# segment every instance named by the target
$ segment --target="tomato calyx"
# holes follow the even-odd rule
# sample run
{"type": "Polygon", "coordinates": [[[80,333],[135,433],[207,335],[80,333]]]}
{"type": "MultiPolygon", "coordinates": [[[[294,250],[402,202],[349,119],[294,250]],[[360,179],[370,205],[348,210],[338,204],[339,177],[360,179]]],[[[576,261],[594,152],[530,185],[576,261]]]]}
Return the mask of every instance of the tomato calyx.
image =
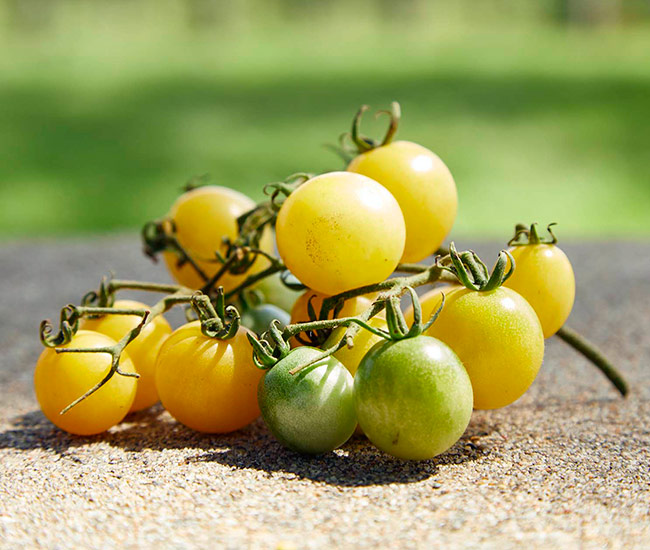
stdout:
{"type": "Polygon", "coordinates": [[[413,310],[413,322],[409,328],[401,308],[398,296],[391,296],[386,303],[386,317],[388,329],[388,335],[387,339],[394,341],[417,337],[427,331],[436,320],[443,308],[445,300],[445,296],[443,292],[441,303],[437,310],[433,313],[429,319],[423,322],[422,315],[422,309],[420,301],[414,288],[410,286],[405,287],[411,298],[413,310]]]}
{"type": "Polygon", "coordinates": [[[537,229],[538,223],[534,222],[529,226],[522,224],[517,224],[515,228],[515,233],[508,243],[508,246],[523,246],[541,244],[549,244],[553,245],[557,244],[558,240],[552,229],[552,227],[558,224],[555,222],[548,224],[546,229],[549,235],[545,237],[540,236],[537,229]]]}
{"type": "Polygon", "coordinates": [[[515,268],[515,260],[507,250],[500,251],[495,264],[490,274],[486,265],[475,252],[470,250],[461,252],[456,251],[455,243],[451,242],[448,256],[436,257],[436,265],[445,271],[452,273],[466,288],[476,291],[491,291],[501,286],[511,275],[515,268]]]}
{"type": "MultiPolygon", "coordinates": [[[[285,199],[302,184],[316,176],[314,174],[303,172],[299,172],[291,175],[281,182],[275,182],[265,185],[263,189],[264,194],[270,197],[268,204],[275,214],[279,211],[285,199]]],[[[246,216],[247,212],[241,216],[246,216]]]]}

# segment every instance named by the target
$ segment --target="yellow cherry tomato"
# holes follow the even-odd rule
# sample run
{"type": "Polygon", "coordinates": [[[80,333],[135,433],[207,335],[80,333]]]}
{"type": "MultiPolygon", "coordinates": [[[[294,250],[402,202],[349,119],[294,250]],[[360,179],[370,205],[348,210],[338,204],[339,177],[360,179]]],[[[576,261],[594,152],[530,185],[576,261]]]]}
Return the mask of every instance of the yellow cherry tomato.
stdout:
{"type": "Polygon", "coordinates": [[[449,233],[455,220],[457,211],[457,192],[454,180],[448,168],[440,158],[428,149],[415,143],[406,141],[396,141],[361,154],[351,161],[347,170],[365,175],[377,181],[389,190],[397,200],[403,213],[406,225],[406,242],[402,258],[402,262],[418,262],[435,252],[449,233]]]}
{"type": "MultiPolygon", "coordinates": [[[[104,386],[62,415],[61,411],[101,381],[110,370],[111,355],[103,353],[56,353],[55,349],[45,348],[37,362],[34,377],[34,386],[37,399],[44,414],[54,425],[70,433],[80,435],[91,435],[100,433],[120,422],[129,411],[136,393],[136,378],[115,374],[104,386]]],[[[72,338],[70,343],[59,348],[93,348],[113,346],[116,342],[112,338],[94,331],[79,330],[72,338]]],[[[127,353],[123,353],[120,362],[120,370],[124,372],[136,372],[134,366],[127,353]]]]}
{"type": "MultiPolygon", "coordinates": [[[[295,302],[291,312],[291,324],[302,323],[310,321],[308,306],[311,299],[311,304],[318,318],[323,302],[328,296],[312,290],[306,290],[295,302]]],[[[337,314],[337,318],[355,316],[370,308],[376,295],[363,295],[345,301],[341,311],[337,314]]],[[[291,338],[292,347],[297,347],[303,345],[295,338],[291,338]]],[[[333,312],[329,313],[328,318],[333,319],[333,312]]]]}
{"type": "MultiPolygon", "coordinates": [[[[437,286],[419,297],[422,311],[422,322],[426,323],[437,309],[440,304],[440,295],[443,293],[447,295],[454,290],[461,288],[461,285],[450,284],[446,285],[437,286]]],[[[409,326],[413,323],[413,307],[411,303],[404,311],[404,316],[406,321],[409,326]]]]}
{"type": "MultiPolygon", "coordinates": [[[[464,288],[455,290],[447,295],[442,311],[427,333],[449,345],[461,360],[471,379],[474,395],[474,407],[478,409],[492,409],[505,406],[515,401],[527,390],[534,380],[542,363],[544,351],[544,340],[541,325],[533,309],[523,297],[511,289],[501,287],[491,291],[475,291],[464,288]]],[[[440,297],[434,307],[439,307],[440,297]]]]}
{"type": "MultiPolygon", "coordinates": [[[[138,411],[150,407],[158,401],[158,396],[155,385],[155,367],[157,355],[163,343],[173,330],[163,316],[159,315],[155,317],[145,326],[137,337],[125,348],[140,376],[137,380],[137,389],[135,398],[129,411],[138,411]]],[[[92,330],[106,335],[117,341],[121,339],[141,322],[141,318],[134,315],[106,315],[98,318],[83,318],[81,325],[82,329],[92,330]]],[[[117,300],[113,306],[119,309],[149,309],[146,304],[131,300],[117,300]]]]}
{"type": "MultiPolygon", "coordinates": [[[[386,341],[383,337],[374,334],[362,328],[355,336],[353,340],[354,345],[351,349],[346,345],[332,355],[341,362],[353,376],[354,376],[362,359],[373,346],[379,342],[386,341]]],[[[326,349],[334,345],[342,339],[347,327],[340,327],[334,330],[323,346],[326,349]]],[[[368,324],[376,328],[387,330],[387,323],[385,318],[377,316],[370,319],[368,324]]]]}
{"type": "Polygon", "coordinates": [[[252,349],[245,335],[250,331],[242,327],[233,338],[225,340],[212,339],[202,334],[199,320],[179,327],[164,343],[158,355],[155,378],[158,391],[162,404],[176,420],[195,430],[208,433],[228,433],[246,426],[259,416],[260,412],[257,400],[257,385],[265,372],[255,366],[252,356],[252,349]]]}
{"type": "MultiPolygon", "coordinates": [[[[245,195],[229,188],[217,186],[203,186],[185,193],[179,197],[173,205],[168,215],[174,222],[178,241],[197,262],[199,266],[209,278],[213,276],[222,265],[216,261],[215,250],[225,254],[226,250],[222,240],[225,236],[233,240],[239,235],[236,221],[239,216],[255,207],[254,201],[245,195]]],[[[179,266],[179,256],[173,252],[164,252],[164,259],[173,278],[180,284],[190,288],[200,289],[205,283],[193,267],[187,262],[179,266]]],[[[269,265],[264,258],[258,258],[247,274],[237,275],[225,274],[219,281],[226,291],[233,288],[249,274],[259,272],[269,265]]],[[[269,253],[273,252],[273,238],[270,230],[266,230],[261,240],[260,248],[269,253]]]]}
{"type": "Polygon", "coordinates": [[[549,338],[559,330],[568,318],[574,302],[575,294],[575,278],[572,266],[566,254],[559,248],[552,244],[543,244],[539,243],[513,247],[509,250],[515,259],[516,267],[511,277],[503,284],[522,295],[530,304],[537,314],[541,323],[545,338],[549,338]]]}
{"type": "Polygon", "coordinates": [[[373,180],[362,175],[345,172],[332,172],[315,177],[303,184],[286,199],[279,212],[276,225],[276,234],[279,253],[290,271],[305,285],[319,292],[331,295],[384,280],[393,272],[403,252],[405,233],[404,217],[396,200],[384,187],[373,180]]]}

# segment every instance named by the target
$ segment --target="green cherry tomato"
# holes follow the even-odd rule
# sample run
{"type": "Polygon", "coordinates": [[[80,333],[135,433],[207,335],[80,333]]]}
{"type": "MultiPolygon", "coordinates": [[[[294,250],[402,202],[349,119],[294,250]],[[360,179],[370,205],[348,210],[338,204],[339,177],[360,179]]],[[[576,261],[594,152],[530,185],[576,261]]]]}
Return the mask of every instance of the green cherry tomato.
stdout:
{"type": "Polygon", "coordinates": [[[557,332],[569,317],[575,299],[575,279],[573,269],[567,256],[560,248],[552,244],[543,244],[539,243],[513,247],[510,251],[516,261],[516,270],[503,285],[516,291],[528,301],[538,315],[544,334],[544,338],[548,338],[557,332]]]}
{"type": "Polygon", "coordinates": [[[282,444],[291,449],[306,454],[319,454],[329,452],[345,443],[356,429],[356,419],[354,409],[353,384],[352,376],[340,362],[331,356],[293,375],[289,371],[318,355],[322,351],[309,347],[301,347],[295,349],[268,371],[260,383],[258,389],[258,399],[262,415],[270,431],[282,444]]]}
{"type": "Polygon", "coordinates": [[[268,330],[272,321],[277,319],[283,327],[290,323],[290,315],[285,311],[271,304],[262,304],[247,309],[242,313],[241,322],[247,328],[259,335],[268,330]]]}
{"type": "Polygon", "coordinates": [[[473,400],[471,383],[465,369],[457,356],[448,346],[432,337],[422,335],[397,341],[377,343],[361,361],[354,380],[355,407],[359,424],[370,441],[383,451],[399,458],[413,460],[429,459],[447,450],[462,436],[471,418],[473,400]]]}
{"type": "MultiPolygon", "coordinates": [[[[502,407],[514,402],[527,390],[534,380],[542,363],[544,351],[544,339],[540,323],[533,309],[523,297],[509,288],[501,287],[491,291],[477,291],[461,288],[446,294],[445,304],[439,316],[426,333],[444,342],[452,348],[465,366],[471,380],[474,394],[474,407],[478,409],[492,409],[502,407]]],[[[433,308],[440,306],[439,297],[433,308]]]]}
{"type": "Polygon", "coordinates": [[[271,276],[266,277],[254,286],[254,290],[261,293],[266,303],[274,305],[285,311],[290,311],[298,298],[302,292],[301,290],[293,290],[285,285],[282,281],[279,274],[275,274],[271,276]]]}
{"type": "Polygon", "coordinates": [[[405,141],[397,141],[387,145],[375,148],[356,157],[348,166],[349,171],[359,173],[374,179],[388,189],[396,199],[404,215],[406,226],[406,242],[402,258],[402,262],[417,262],[435,252],[450,231],[456,218],[457,206],[457,192],[454,180],[449,170],[442,160],[430,150],[416,143],[405,141]]]}

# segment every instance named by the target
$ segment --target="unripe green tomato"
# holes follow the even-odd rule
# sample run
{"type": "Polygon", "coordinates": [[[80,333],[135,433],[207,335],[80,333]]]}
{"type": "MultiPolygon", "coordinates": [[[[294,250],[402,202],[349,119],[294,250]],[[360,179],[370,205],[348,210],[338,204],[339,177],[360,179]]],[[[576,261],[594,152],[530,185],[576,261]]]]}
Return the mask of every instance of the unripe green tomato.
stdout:
{"type": "Polygon", "coordinates": [[[272,321],[276,320],[280,321],[281,327],[285,327],[290,321],[290,315],[285,311],[271,304],[262,304],[247,309],[242,313],[241,320],[242,325],[259,335],[268,330],[272,321]]]}
{"type": "Polygon", "coordinates": [[[276,306],[287,312],[291,311],[296,301],[303,291],[299,290],[293,290],[285,285],[282,281],[279,274],[275,274],[263,279],[254,286],[254,290],[261,293],[265,302],[276,306]]]}
{"type": "Polygon", "coordinates": [[[354,380],[355,406],[359,425],[370,441],[383,451],[399,458],[413,460],[429,459],[449,449],[463,434],[471,418],[473,400],[472,387],[466,371],[459,359],[448,346],[432,337],[422,335],[417,337],[376,344],[361,361],[354,380]]]}
{"type": "Polygon", "coordinates": [[[334,450],[346,442],[355,430],[356,420],[354,409],[353,384],[352,376],[340,362],[331,356],[293,375],[289,371],[317,356],[322,351],[309,347],[300,347],[293,350],[266,373],[260,381],[258,388],[258,401],[264,420],[272,434],[286,447],[304,454],[321,454],[334,450]]]}
{"type": "Polygon", "coordinates": [[[516,268],[510,278],[503,285],[513,289],[526,299],[536,312],[542,326],[545,338],[549,338],[559,330],[569,317],[575,299],[575,277],[570,261],[564,252],[558,247],[552,244],[546,244],[540,243],[513,247],[510,251],[515,260],[516,268]]]}

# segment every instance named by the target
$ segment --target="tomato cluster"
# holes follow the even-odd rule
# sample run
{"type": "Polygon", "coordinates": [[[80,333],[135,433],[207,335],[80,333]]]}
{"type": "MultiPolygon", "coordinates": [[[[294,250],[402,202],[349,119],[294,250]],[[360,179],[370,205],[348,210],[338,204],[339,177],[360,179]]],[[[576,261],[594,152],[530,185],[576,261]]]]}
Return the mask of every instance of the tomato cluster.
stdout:
{"type": "Polygon", "coordinates": [[[571,311],[576,286],[570,262],[552,239],[540,239],[535,225],[518,227],[511,249],[502,251],[491,273],[472,251],[438,250],[453,226],[457,210],[457,191],[451,172],[437,155],[418,144],[392,140],[400,111],[394,104],[388,135],[381,144],[359,134],[360,110],[350,135],[356,151],[346,170],[296,178],[269,187],[270,200],[257,205],[241,193],[211,185],[188,190],[174,203],[165,219],[145,226],[145,245],[150,256],[161,252],[176,285],[107,281],[80,306],[68,306],[56,337],[47,324],[41,336],[47,347],[36,364],[35,392],[46,417],[63,429],[80,435],[99,433],[121,421],[126,414],[160,402],[174,418],[190,428],[206,433],[226,433],[245,427],[261,414],[272,434],[287,447],[306,454],[326,453],[345,443],[357,427],[380,449],[402,459],[427,459],[446,451],[464,434],[474,408],[491,409],[514,403],[533,383],[544,357],[544,340],[560,329],[571,311]],[[168,295],[153,306],[112,297],[119,289],[161,290],[168,295]],[[162,314],[176,304],[186,304],[189,321],[173,331],[162,314]],[[399,298],[407,292],[413,303],[402,313],[399,298]],[[418,299],[412,287],[424,285],[431,288],[418,299]],[[428,264],[399,263],[418,262],[436,253],[436,260],[428,264]],[[279,257],[274,256],[273,227],[279,257]]]}

